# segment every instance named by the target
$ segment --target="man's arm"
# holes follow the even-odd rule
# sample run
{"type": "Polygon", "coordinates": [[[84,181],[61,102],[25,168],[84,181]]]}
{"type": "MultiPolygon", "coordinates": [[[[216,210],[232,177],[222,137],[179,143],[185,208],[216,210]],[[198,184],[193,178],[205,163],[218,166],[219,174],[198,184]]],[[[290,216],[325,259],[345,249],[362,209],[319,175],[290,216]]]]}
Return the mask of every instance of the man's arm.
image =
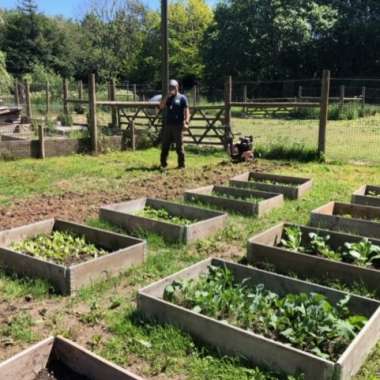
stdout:
{"type": "Polygon", "coordinates": [[[190,112],[190,108],[188,107],[187,106],[184,110],[184,120],[185,128],[188,128],[189,126],[191,113],[190,112]]]}
{"type": "Polygon", "coordinates": [[[190,111],[189,104],[188,100],[186,96],[183,96],[182,102],[183,100],[184,114],[184,126],[185,128],[189,128],[190,119],[191,115],[190,111]]]}

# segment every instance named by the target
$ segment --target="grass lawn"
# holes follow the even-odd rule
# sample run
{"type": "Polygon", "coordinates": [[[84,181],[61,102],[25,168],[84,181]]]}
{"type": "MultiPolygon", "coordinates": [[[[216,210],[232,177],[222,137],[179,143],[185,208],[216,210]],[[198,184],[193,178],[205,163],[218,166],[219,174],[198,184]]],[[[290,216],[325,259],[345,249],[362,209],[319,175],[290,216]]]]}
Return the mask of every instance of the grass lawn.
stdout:
{"type": "MultiPolygon", "coordinates": [[[[367,117],[354,120],[349,120],[329,121],[327,132],[326,156],[328,160],[347,162],[354,161],[380,164],[380,113],[375,116],[367,117]]],[[[272,118],[233,118],[233,131],[245,135],[253,135],[256,139],[257,145],[266,149],[270,149],[276,147],[281,146],[297,148],[316,149],[318,142],[318,136],[319,120],[304,120],[272,118]]]]}
{"type": "MultiPolygon", "coordinates": [[[[0,290],[3,301],[0,305],[0,358],[8,357],[30,343],[48,335],[58,333],[73,339],[106,357],[150,379],[275,379],[280,377],[248,365],[237,359],[221,357],[215,352],[196,343],[187,335],[172,327],[155,325],[142,320],[136,311],[134,300],[138,289],[207,257],[216,256],[238,261],[244,257],[247,238],[280,221],[307,223],[311,210],[331,200],[349,201],[351,193],[363,184],[380,184],[380,166],[361,166],[337,164],[302,163],[264,160],[258,164],[278,173],[311,177],[315,180],[312,192],[300,201],[286,201],[285,206],[260,219],[231,215],[226,229],[209,239],[200,241],[189,247],[165,244],[158,236],[147,235],[149,255],[145,264],[120,276],[84,289],[72,299],[50,294],[48,285],[41,281],[22,280],[0,273],[0,290]]],[[[3,163],[0,168],[0,192],[3,204],[12,204],[25,197],[33,198],[70,191],[92,192],[110,188],[116,192],[125,187],[133,178],[147,178],[147,187],[155,185],[149,182],[150,176],[161,174],[153,168],[158,159],[158,150],[152,149],[136,153],[111,153],[97,157],[79,156],[51,159],[43,161],[29,160],[3,163]]],[[[185,173],[170,171],[169,178],[180,175],[207,180],[204,164],[221,172],[230,168],[221,162],[226,159],[221,153],[213,155],[192,153],[188,155],[189,168],[185,173]]],[[[355,380],[374,380],[380,377],[380,343],[355,380]]],[[[87,223],[99,227],[114,228],[92,217],[87,223]]],[[[171,155],[171,165],[175,167],[175,155],[171,155]]]]}

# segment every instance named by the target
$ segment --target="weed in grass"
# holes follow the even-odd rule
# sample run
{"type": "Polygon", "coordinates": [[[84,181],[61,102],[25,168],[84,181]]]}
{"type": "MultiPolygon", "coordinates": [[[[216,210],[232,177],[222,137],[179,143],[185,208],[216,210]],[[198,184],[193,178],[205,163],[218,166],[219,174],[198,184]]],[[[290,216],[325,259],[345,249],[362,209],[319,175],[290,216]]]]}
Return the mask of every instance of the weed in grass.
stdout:
{"type": "Polygon", "coordinates": [[[38,338],[32,330],[34,324],[31,315],[27,312],[23,311],[16,315],[11,317],[5,325],[0,327],[0,335],[4,337],[3,339],[5,344],[13,344],[16,342],[30,343],[36,340],[38,338]]]}
{"type": "Polygon", "coordinates": [[[84,237],[70,233],[58,231],[54,231],[49,235],[40,235],[20,242],[16,242],[11,245],[12,249],[18,252],[55,262],[61,264],[68,265],[90,259],[91,258],[97,258],[109,254],[105,250],[97,248],[94,244],[87,243],[84,237]]]}
{"type": "Polygon", "coordinates": [[[324,295],[312,293],[291,294],[281,297],[275,293],[265,289],[263,285],[259,285],[253,288],[246,286],[244,281],[236,285],[232,273],[226,268],[221,268],[210,266],[208,275],[202,275],[196,280],[175,281],[166,287],[164,293],[164,299],[173,303],[219,320],[225,320],[232,324],[265,336],[272,339],[281,341],[326,359],[337,360],[342,353],[367,321],[366,317],[358,315],[352,315],[347,307],[350,297],[348,296],[333,307],[324,295]]]}
{"type": "Polygon", "coordinates": [[[0,291],[2,300],[9,300],[9,301],[20,298],[30,297],[34,299],[41,299],[50,296],[55,289],[46,281],[42,279],[30,279],[26,277],[20,277],[15,274],[10,274],[0,271],[0,291]]]}

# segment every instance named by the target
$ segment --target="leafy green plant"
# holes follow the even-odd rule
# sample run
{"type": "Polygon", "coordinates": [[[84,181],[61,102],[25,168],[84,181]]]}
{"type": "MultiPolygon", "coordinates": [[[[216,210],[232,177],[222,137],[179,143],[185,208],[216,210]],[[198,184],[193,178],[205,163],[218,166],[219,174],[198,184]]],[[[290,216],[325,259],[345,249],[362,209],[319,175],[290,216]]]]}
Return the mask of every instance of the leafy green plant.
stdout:
{"type": "Polygon", "coordinates": [[[325,236],[319,236],[318,234],[314,233],[309,233],[310,241],[310,245],[311,253],[316,254],[318,254],[331,260],[340,261],[341,259],[341,255],[333,250],[328,246],[328,241],[330,240],[330,236],[329,235],[325,236]]]}
{"type": "Polygon", "coordinates": [[[164,293],[164,299],[191,310],[265,336],[269,338],[291,344],[293,346],[327,359],[336,360],[364,325],[367,320],[364,316],[352,315],[347,307],[350,298],[349,295],[333,306],[326,297],[320,294],[311,293],[289,294],[282,297],[260,285],[253,288],[247,285],[247,279],[239,283],[235,283],[233,275],[228,269],[210,266],[208,274],[203,274],[196,280],[175,281],[166,287],[164,293]]]}
{"type": "Polygon", "coordinates": [[[40,235],[20,242],[16,242],[11,245],[11,248],[18,252],[48,260],[61,264],[69,265],[76,262],[80,262],[90,258],[95,258],[109,254],[105,250],[99,249],[94,245],[86,242],[85,238],[71,233],[58,231],[54,231],[49,235],[40,235]]]}
{"type": "Polygon", "coordinates": [[[344,247],[343,258],[345,261],[352,262],[359,265],[372,265],[377,268],[380,268],[380,246],[375,245],[370,242],[368,238],[364,238],[364,239],[357,243],[345,243],[344,247]]]}
{"type": "Polygon", "coordinates": [[[287,249],[297,252],[303,251],[304,249],[301,244],[302,244],[302,232],[300,228],[298,227],[288,227],[286,228],[285,229],[285,238],[280,240],[281,241],[280,245],[287,249]]]}
{"type": "Polygon", "coordinates": [[[255,204],[265,199],[262,197],[250,195],[251,196],[238,196],[230,194],[227,194],[222,192],[214,191],[213,194],[214,195],[220,198],[227,199],[242,201],[253,203],[255,203],[255,204]]]}
{"type": "Polygon", "coordinates": [[[380,198],[380,193],[379,193],[375,191],[372,190],[368,191],[366,195],[372,197],[380,198]]]}
{"type": "Polygon", "coordinates": [[[136,215],[156,220],[162,220],[167,221],[174,224],[183,225],[189,225],[195,222],[196,222],[196,220],[192,220],[179,216],[175,216],[171,214],[166,210],[162,208],[158,209],[153,208],[148,206],[146,206],[143,210],[137,213],[136,215]]]}

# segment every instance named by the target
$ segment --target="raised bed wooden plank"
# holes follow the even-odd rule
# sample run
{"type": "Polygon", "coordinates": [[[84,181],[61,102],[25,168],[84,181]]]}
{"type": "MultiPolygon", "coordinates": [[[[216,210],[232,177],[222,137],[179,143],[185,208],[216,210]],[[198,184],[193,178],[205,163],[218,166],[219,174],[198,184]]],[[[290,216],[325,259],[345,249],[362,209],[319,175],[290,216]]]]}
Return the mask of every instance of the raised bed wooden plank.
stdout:
{"type": "Polygon", "coordinates": [[[284,198],[282,194],[265,192],[261,191],[221,186],[215,186],[211,185],[196,189],[186,191],[184,196],[186,201],[193,202],[200,202],[218,207],[225,210],[234,212],[249,216],[254,216],[261,217],[268,213],[275,208],[283,206],[284,198]],[[257,197],[262,198],[255,203],[251,201],[246,201],[251,197],[257,197]],[[231,197],[241,198],[242,199],[225,198],[223,195],[231,197]]]}
{"type": "Polygon", "coordinates": [[[280,193],[289,199],[298,199],[304,196],[312,187],[312,179],[266,173],[247,172],[234,177],[230,181],[230,185],[235,187],[255,189],[275,193],[280,193]],[[276,183],[269,183],[272,181],[276,183]]]}
{"type": "MultiPolygon", "coordinates": [[[[316,255],[312,255],[305,253],[297,253],[278,245],[285,236],[285,229],[289,227],[299,227],[302,233],[302,245],[307,246],[310,241],[309,233],[316,233],[322,237],[330,236],[329,245],[334,251],[344,246],[345,243],[353,243],[360,242],[363,238],[360,236],[336,232],[328,230],[286,223],[281,223],[249,239],[247,250],[247,260],[251,265],[269,264],[274,267],[276,271],[285,274],[293,273],[304,278],[338,280],[347,285],[362,284],[370,291],[375,293],[380,298],[380,270],[331,260],[316,255]]],[[[373,244],[380,246],[380,240],[370,239],[373,244]]]]}
{"type": "Polygon", "coordinates": [[[162,235],[168,241],[172,242],[189,243],[199,239],[207,237],[224,227],[227,217],[226,213],[219,212],[191,206],[160,200],[149,198],[141,198],[136,200],[105,206],[100,209],[100,218],[125,229],[131,233],[145,231],[162,235]],[[140,211],[144,210],[145,206],[155,209],[164,209],[171,215],[179,217],[184,217],[195,222],[188,225],[180,225],[171,223],[166,221],[156,220],[135,214],[140,211]]]}
{"type": "Polygon", "coordinates": [[[323,206],[312,211],[310,221],[311,226],[325,228],[337,231],[342,231],[363,236],[378,238],[380,238],[380,208],[368,206],[335,202],[331,202],[323,206]]]}
{"type": "Polygon", "coordinates": [[[358,204],[371,206],[376,207],[380,207],[380,186],[366,185],[364,185],[354,192],[352,196],[352,203],[354,204],[358,204]]]}
{"type": "Polygon", "coordinates": [[[93,380],[143,380],[142,378],[92,353],[73,342],[61,337],[50,337],[40,342],[0,364],[0,380],[34,380],[42,370],[54,368],[54,364],[58,362],[77,375],[93,380]]]}
{"type": "Polygon", "coordinates": [[[56,219],[50,219],[28,225],[0,232],[0,266],[10,272],[35,278],[42,278],[47,280],[60,292],[66,295],[72,294],[81,287],[123,272],[132,266],[143,263],[147,244],[142,240],[74,223],[56,219]],[[70,232],[85,237],[86,241],[111,252],[104,256],[69,266],[61,265],[14,251],[9,247],[13,243],[42,234],[49,234],[54,230],[70,232]]]}
{"type": "Polygon", "coordinates": [[[331,303],[335,304],[345,297],[346,293],[303,281],[218,259],[208,259],[153,284],[139,291],[138,296],[138,308],[146,318],[174,325],[189,333],[197,339],[216,348],[223,354],[242,357],[254,364],[276,371],[294,374],[301,370],[308,380],[347,380],[351,378],[346,374],[355,372],[363,363],[366,357],[380,337],[380,323],[379,302],[352,295],[348,307],[352,313],[359,313],[370,318],[366,326],[373,336],[370,341],[366,340],[367,333],[359,334],[336,363],[251,332],[194,312],[163,300],[164,289],[175,280],[179,281],[192,278],[197,279],[200,274],[208,272],[209,265],[226,267],[232,272],[235,281],[240,282],[244,280],[246,286],[256,286],[261,283],[268,289],[282,296],[291,293],[319,293],[325,295],[331,303]],[[356,346],[360,346],[361,353],[360,357],[355,357],[356,346]]]}

